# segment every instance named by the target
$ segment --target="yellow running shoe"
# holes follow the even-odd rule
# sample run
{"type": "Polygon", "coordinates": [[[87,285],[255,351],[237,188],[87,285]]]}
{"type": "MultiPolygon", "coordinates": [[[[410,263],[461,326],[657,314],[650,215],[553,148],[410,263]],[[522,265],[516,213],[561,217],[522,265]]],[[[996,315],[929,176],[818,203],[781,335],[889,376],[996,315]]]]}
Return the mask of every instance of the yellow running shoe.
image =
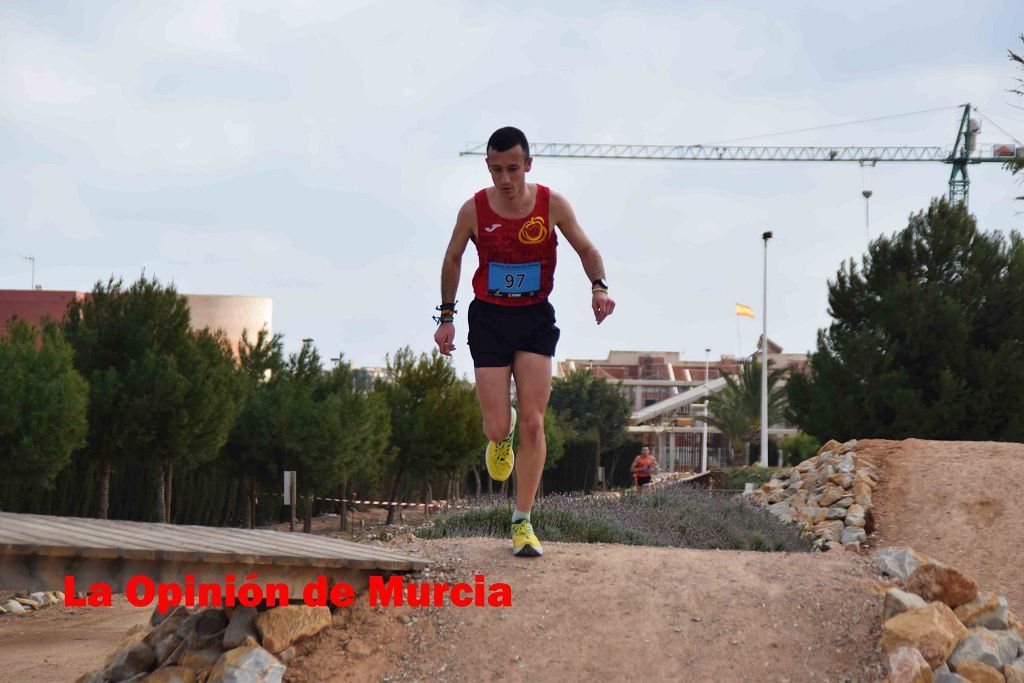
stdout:
{"type": "Polygon", "coordinates": [[[530,521],[523,520],[512,524],[512,536],[515,555],[526,557],[538,557],[542,555],[543,551],[540,542],[534,532],[530,521]]]}
{"type": "Polygon", "coordinates": [[[509,434],[504,440],[497,442],[489,441],[485,453],[486,466],[490,477],[496,481],[506,481],[512,473],[515,459],[512,444],[514,431],[517,419],[517,413],[512,407],[509,434]]]}

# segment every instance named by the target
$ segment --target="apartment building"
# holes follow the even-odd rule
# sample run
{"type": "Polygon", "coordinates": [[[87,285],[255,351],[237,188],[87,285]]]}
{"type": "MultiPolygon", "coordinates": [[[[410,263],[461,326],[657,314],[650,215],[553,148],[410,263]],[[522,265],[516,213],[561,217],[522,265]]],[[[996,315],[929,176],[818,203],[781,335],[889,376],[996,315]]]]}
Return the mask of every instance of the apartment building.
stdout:
{"type": "MultiPolygon", "coordinates": [[[[701,471],[705,433],[707,441],[707,467],[720,467],[744,463],[729,461],[727,444],[717,429],[694,418],[703,414],[705,397],[722,391],[727,385],[724,376],[737,374],[750,357],[739,359],[731,355],[722,355],[715,359],[684,359],[678,352],[612,350],[606,359],[567,359],[556,363],[556,376],[562,377],[576,369],[589,369],[596,377],[617,383],[621,392],[629,399],[633,409],[628,430],[650,448],[665,471],[681,469],[701,471]]],[[[803,372],[808,361],[808,354],[785,354],[781,346],[768,339],[768,359],[770,367],[786,367],[796,372],[803,372]]],[[[769,425],[769,438],[780,438],[797,432],[791,424],[769,425]]],[[[733,460],[742,460],[744,456],[738,453],[733,460]]]]}

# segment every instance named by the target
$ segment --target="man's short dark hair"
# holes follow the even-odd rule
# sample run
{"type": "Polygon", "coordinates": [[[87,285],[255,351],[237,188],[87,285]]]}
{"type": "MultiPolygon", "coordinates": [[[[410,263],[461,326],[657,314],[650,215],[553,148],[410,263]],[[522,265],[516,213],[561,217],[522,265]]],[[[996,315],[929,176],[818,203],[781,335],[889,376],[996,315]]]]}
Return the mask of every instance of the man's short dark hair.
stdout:
{"type": "Polygon", "coordinates": [[[525,135],[522,131],[514,127],[509,126],[498,129],[494,132],[489,139],[487,145],[488,150],[492,149],[497,152],[503,152],[511,149],[518,145],[522,147],[525,157],[530,157],[529,144],[525,135]]]}

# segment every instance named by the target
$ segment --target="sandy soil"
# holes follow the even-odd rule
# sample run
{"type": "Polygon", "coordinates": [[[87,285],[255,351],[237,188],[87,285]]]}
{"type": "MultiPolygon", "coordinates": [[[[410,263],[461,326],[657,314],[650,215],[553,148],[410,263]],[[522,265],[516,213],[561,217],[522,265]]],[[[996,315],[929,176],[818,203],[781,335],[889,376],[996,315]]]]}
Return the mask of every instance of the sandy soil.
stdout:
{"type": "Polygon", "coordinates": [[[108,652],[114,648],[128,629],[148,621],[151,610],[131,606],[123,596],[115,596],[113,606],[109,608],[69,608],[55,605],[30,614],[16,615],[3,615],[0,619],[0,681],[32,683],[53,683],[61,681],[73,681],[81,674],[101,667],[108,652]]]}
{"type": "Polygon", "coordinates": [[[395,680],[486,681],[492,680],[799,681],[877,680],[880,660],[874,645],[880,625],[882,588],[862,558],[846,555],[748,553],[645,548],[610,545],[545,544],[546,557],[536,560],[513,558],[508,541],[493,539],[423,540],[396,541],[396,548],[419,551],[437,562],[430,576],[416,580],[468,581],[477,573],[512,586],[512,608],[370,608],[360,602],[350,614],[340,613],[333,627],[305,643],[289,666],[285,679],[294,682],[395,680]]]}
{"type": "Polygon", "coordinates": [[[1024,500],[1024,444],[981,442],[946,442],[911,439],[906,441],[863,440],[858,443],[858,453],[875,461],[885,478],[875,500],[876,533],[873,542],[877,546],[909,546],[965,571],[978,581],[982,589],[997,592],[1007,597],[1011,610],[1018,614],[1024,613],[1024,533],[1021,526],[1020,506],[1024,500]]]}
{"type": "MultiPolygon", "coordinates": [[[[475,573],[513,587],[512,608],[371,608],[362,600],[336,614],[333,627],[300,644],[285,677],[292,682],[412,680],[466,681],[475,680],[816,681],[877,680],[882,662],[875,645],[880,627],[882,584],[873,576],[866,558],[840,554],[771,554],[548,543],[544,559],[526,561],[509,556],[509,541],[492,539],[415,540],[402,536],[391,545],[436,561],[429,574],[412,577],[417,581],[471,581],[475,573]]],[[[1024,612],[1024,551],[1015,510],[1024,477],[1024,445],[1008,444],[865,440],[857,451],[877,463],[885,478],[875,501],[877,531],[871,545],[909,545],[968,571],[987,589],[1004,593],[1017,613],[1024,612]]],[[[51,607],[28,616],[0,616],[0,680],[69,681],[98,666],[128,628],[147,619],[149,612],[120,602],[109,610],[51,607]]],[[[383,512],[370,510],[357,516],[356,539],[378,536],[383,512]]],[[[315,520],[314,532],[339,537],[336,517],[315,520]]],[[[407,513],[406,523],[419,522],[407,513]]]]}

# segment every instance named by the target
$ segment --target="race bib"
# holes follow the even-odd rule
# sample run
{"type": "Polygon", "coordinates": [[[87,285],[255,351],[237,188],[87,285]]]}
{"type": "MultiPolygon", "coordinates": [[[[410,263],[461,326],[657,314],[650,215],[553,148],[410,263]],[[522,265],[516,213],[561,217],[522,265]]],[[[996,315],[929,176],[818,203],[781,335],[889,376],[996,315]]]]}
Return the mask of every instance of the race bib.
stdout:
{"type": "Polygon", "coordinates": [[[540,291],[540,284],[541,266],[540,262],[520,263],[513,264],[490,262],[488,266],[488,294],[493,296],[513,298],[537,295],[540,291]]]}

